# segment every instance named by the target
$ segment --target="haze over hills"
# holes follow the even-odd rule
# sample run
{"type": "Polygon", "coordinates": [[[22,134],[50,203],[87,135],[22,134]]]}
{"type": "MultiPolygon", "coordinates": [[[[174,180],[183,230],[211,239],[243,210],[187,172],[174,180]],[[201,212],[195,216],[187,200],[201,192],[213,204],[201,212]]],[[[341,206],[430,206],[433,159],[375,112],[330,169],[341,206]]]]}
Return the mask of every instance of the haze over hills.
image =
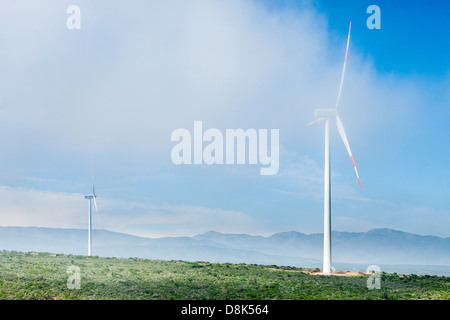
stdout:
{"type": "MultiPolygon", "coordinates": [[[[323,233],[307,234],[294,231],[277,233],[267,237],[244,234],[224,234],[213,231],[191,237],[146,238],[104,230],[93,230],[93,255],[117,257],[135,257],[151,259],[199,261],[285,265],[301,267],[321,267],[322,259],[323,233]]],[[[450,238],[443,238],[435,236],[425,236],[388,229],[375,229],[365,232],[332,232],[333,250],[333,262],[336,267],[351,267],[351,264],[367,266],[371,264],[386,265],[415,265],[428,266],[435,265],[450,266],[450,238]]],[[[87,255],[87,230],[29,227],[0,227],[0,249],[5,250],[49,252],[82,255],[87,255]]]]}

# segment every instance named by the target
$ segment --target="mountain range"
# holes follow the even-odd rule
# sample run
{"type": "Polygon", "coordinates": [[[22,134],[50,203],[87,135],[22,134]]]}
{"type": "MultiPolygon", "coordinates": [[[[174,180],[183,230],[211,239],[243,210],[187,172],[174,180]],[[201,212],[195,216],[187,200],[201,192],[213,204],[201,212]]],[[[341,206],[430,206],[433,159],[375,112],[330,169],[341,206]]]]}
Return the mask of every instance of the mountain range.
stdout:
{"type": "MultiPolygon", "coordinates": [[[[323,233],[306,234],[294,231],[277,233],[267,237],[244,234],[227,234],[211,231],[193,236],[153,238],[142,237],[100,229],[93,229],[93,255],[124,258],[129,257],[152,259],[221,262],[278,265],[314,268],[321,268],[323,239],[323,233]]],[[[335,267],[348,268],[356,266],[381,265],[418,265],[423,267],[433,265],[450,266],[450,238],[420,235],[389,229],[374,229],[366,232],[332,232],[332,245],[333,263],[335,267]]],[[[33,251],[83,255],[87,255],[87,230],[32,227],[0,227],[0,249],[16,251],[33,251]]]]}

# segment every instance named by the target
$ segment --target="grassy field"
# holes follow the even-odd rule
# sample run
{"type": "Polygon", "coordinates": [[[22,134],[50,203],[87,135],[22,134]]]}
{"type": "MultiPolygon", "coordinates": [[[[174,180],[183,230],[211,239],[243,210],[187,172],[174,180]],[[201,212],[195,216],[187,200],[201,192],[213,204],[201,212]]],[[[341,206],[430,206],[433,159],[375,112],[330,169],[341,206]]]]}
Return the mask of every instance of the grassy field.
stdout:
{"type": "MultiPolygon", "coordinates": [[[[312,275],[300,268],[242,264],[148,260],[133,258],[125,259],[92,257],[44,253],[27,253],[0,251],[0,299],[96,299],[100,300],[111,299],[125,300],[129,299],[184,300],[188,299],[203,300],[247,300],[272,299],[287,300],[318,299],[322,300],[331,299],[337,300],[350,299],[389,299],[402,300],[417,299],[450,300],[450,277],[385,274],[381,274],[381,288],[369,290],[366,285],[369,275],[351,276],[334,276],[312,275]],[[77,275],[67,272],[69,266],[78,266],[80,289],[68,289],[68,279],[77,275]]],[[[76,285],[74,281],[69,281],[70,285],[76,285]]]]}

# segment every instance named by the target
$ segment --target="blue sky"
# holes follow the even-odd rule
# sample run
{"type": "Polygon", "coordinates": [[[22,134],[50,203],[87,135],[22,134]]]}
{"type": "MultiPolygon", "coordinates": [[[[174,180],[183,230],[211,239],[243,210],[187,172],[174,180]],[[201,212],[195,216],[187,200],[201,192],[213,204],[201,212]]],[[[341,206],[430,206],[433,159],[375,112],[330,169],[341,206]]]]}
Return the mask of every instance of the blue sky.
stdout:
{"type": "Polygon", "coordinates": [[[132,1],[126,5],[118,1],[76,1],[81,9],[81,30],[68,30],[66,8],[73,2],[48,0],[41,3],[5,1],[0,4],[1,73],[0,80],[0,147],[3,152],[0,164],[0,225],[83,228],[87,226],[87,204],[82,195],[90,192],[93,167],[101,219],[93,227],[148,236],[191,235],[212,230],[223,232],[268,235],[279,231],[323,232],[323,123],[306,128],[305,124],[312,120],[314,109],[335,106],[344,55],[349,21],[353,22],[346,75],[340,105],[341,115],[363,185],[360,191],[350,160],[335,128],[331,125],[332,183],[332,229],[342,231],[366,231],[373,228],[386,227],[410,232],[448,237],[450,223],[449,134],[450,76],[448,3],[415,1],[408,4],[390,1],[191,1],[132,1]],[[192,131],[194,120],[202,120],[204,128],[280,129],[280,169],[276,176],[260,176],[260,165],[173,165],[170,155],[174,142],[170,141],[171,132],[179,127],[192,131]],[[373,3],[381,8],[381,30],[368,30],[366,8],[373,3]]]}

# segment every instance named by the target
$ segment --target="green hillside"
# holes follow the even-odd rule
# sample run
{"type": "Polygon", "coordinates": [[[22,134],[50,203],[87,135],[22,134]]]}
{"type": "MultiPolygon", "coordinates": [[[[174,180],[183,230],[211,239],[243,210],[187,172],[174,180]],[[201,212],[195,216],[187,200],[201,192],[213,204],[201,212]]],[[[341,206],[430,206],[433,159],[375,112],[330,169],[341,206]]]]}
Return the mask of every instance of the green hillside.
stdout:
{"type": "MultiPolygon", "coordinates": [[[[369,290],[366,285],[369,275],[349,276],[334,276],[312,275],[300,268],[242,264],[222,264],[198,262],[148,260],[133,258],[125,259],[92,257],[44,253],[28,253],[0,251],[0,299],[126,299],[183,300],[187,299],[212,300],[278,299],[289,300],[314,299],[435,299],[446,300],[450,299],[450,277],[385,274],[381,274],[381,288],[369,290]],[[80,289],[69,289],[67,280],[77,276],[67,271],[70,266],[79,266],[80,289]]],[[[70,281],[69,285],[77,285],[75,281],[70,281]]]]}

